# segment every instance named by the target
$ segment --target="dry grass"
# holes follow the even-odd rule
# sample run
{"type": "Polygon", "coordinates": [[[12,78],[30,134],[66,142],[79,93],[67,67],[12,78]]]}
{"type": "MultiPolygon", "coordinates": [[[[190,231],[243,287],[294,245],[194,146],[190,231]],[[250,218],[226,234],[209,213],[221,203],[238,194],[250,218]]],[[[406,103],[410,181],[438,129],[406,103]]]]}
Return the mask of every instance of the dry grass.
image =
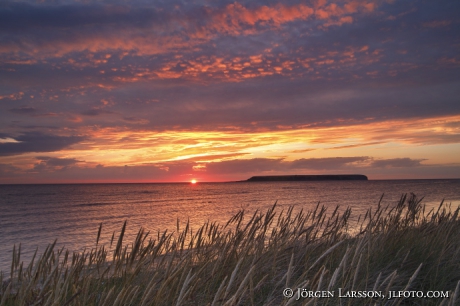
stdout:
{"type": "Polygon", "coordinates": [[[54,243],[40,256],[25,265],[20,261],[20,248],[14,249],[11,270],[0,276],[0,305],[292,305],[296,304],[325,305],[459,305],[460,255],[460,230],[459,209],[453,210],[442,202],[437,210],[426,212],[424,206],[413,196],[403,196],[397,206],[372,209],[359,221],[360,232],[352,236],[347,232],[351,209],[339,214],[338,208],[328,215],[326,208],[319,205],[312,211],[294,213],[292,207],[282,212],[275,204],[271,209],[248,216],[241,210],[224,225],[207,222],[196,233],[191,230],[189,224],[173,233],[159,232],[153,237],[141,229],[133,243],[123,244],[126,222],[112,248],[98,244],[102,226],[98,231],[96,248],[83,253],[72,253],[63,249],[56,250],[54,243]],[[394,290],[449,291],[449,298],[428,299],[418,298],[372,299],[347,299],[338,297],[338,288],[345,290],[378,290],[385,294],[394,290]],[[284,298],[282,292],[286,288],[335,291],[335,296],[328,298],[284,298]]]}

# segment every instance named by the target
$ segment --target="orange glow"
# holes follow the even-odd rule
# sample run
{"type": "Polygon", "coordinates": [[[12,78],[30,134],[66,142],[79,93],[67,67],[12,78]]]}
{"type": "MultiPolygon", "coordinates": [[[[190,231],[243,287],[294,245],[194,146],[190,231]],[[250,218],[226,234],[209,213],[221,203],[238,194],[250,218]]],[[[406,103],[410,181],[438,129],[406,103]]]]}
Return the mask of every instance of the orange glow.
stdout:
{"type": "MultiPolygon", "coordinates": [[[[384,143],[398,143],[404,146],[403,152],[412,146],[417,147],[421,144],[428,145],[438,145],[450,143],[457,132],[455,125],[460,119],[460,115],[425,119],[403,120],[394,120],[383,122],[373,122],[371,117],[368,122],[345,122],[349,125],[336,127],[309,127],[295,126],[275,131],[241,131],[235,130],[230,132],[216,131],[166,131],[155,133],[147,130],[129,131],[119,128],[106,128],[95,131],[83,128],[79,133],[91,136],[92,141],[79,144],[57,153],[48,153],[49,156],[59,158],[75,158],[90,168],[100,164],[106,167],[115,166],[122,167],[126,165],[131,166],[149,165],[164,168],[169,164],[187,160],[202,166],[183,170],[187,171],[204,171],[206,163],[226,161],[236,159],[267,158],[277,158],[281,156],[289,160],[300,158],[311,158],[335,156],[339,148],[342,155],[373,155],[378,153],[379,157],[391,158],[396,152],[384,143]],[[368,145],[378,146],[378,150],[368,145]]],[[[22,155],[30,159],[29,168],[36,161],[33,153],[22,155]]],[[[3,157],[4,161],[8,161],[9,157],[3,157]]]]}
{"type": "MultiPolygon", "coordinates": [[[[243,179],[249,174],[245,172],[240,174],[227,167],[220,171],[217,165],[236,160],[273,159],[288,162],[301,159],[364,156],[379,159],[391,159],[409,156],[413,159],[425,160],[424,165],[440,163],[444,165],[458,163],[456,138],[460,116],[455,115],[441,117],[407,120],[392,120],[376,123],[372,117],[363,121],[343,120],[344,126],[328,126],[326,121],[322,127],[298,126],[280,126],[281,130],[271,131],[258,130],[248,131],[241,130],[225,131],[166,131],[154,133],[147,130],[130,131],[123,128],[102,128],[96,131],[89,129],[80,129],[80,133],[88,136],[89,140],[57,152],[46,153],[49,158],[76,160],[74,164],[68,166],[64,171],[57,166],[49,165],[50,173],[60,175],[73,171],[76,177],[72,181],[85,182],[82,175],[87,172],[94,182],[126,182],[133,180],[147,182],[188,182],[193,185],[199,181],[192,177],[199,176],[201,181],[222,181],[243,179]],[[118,178],[110,181],[110,177],[118,173],[123,173],[125,181],[118,178]],[[424,150],[420,150],[420,145],[424,145],[424,150]]],[[[32,152],[16,156],[2,156],[2,164],[15,164],[16,170],[25,173],[40,173],[36,166],[44,163],[37,160],[37,154],[32,152]]],[[[10,142],[14,139],[0,138],[1,142],[10,142]]],[[[60,181],[64,182],[64,176],[60,181]]]]}

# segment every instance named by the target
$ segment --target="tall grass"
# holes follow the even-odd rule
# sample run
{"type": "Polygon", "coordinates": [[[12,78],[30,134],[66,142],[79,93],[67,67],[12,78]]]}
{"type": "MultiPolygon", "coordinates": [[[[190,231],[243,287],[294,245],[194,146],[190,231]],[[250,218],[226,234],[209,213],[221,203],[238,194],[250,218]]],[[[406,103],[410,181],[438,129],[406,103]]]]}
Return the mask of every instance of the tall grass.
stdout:
{"type": "Polygon", "coordinates": [[[72,253],[64,249],[56,249],[54,242],[38,257],[36,253],[30,263],[24,264],[20,259],[20,247],[14,248],[11,269],[0,276],[0,305],[292,305],[296,304],[317,305],[460,305],[460,231],[459,208],[454,210],[442,202],[438,209],[428,211],[415,196],[403,197],[395,206],[370,209],[358,222],[358,232],[352,234],[348,231],[351,209],[340,213],[337,208],[330,213],[326,207],[318,205],[314,210],[294,212],[293,206],[284,211],[275,205],[265,212],[256,212],[249,216],[242,209],[225,224],[206,223],[193,233],[188,222],[182,229],[178,223],[176,232],[161,232],[151,235],[141,228],[133,243],[124,243],[125,221],[118,239],[112,238],[113,246],[99,245],[102,226],[98,230],[95,248],[81,253],[72,253]],[[449,291],[449,297],[436,299],[412,298],[376,299],[370,298],[355,299],[338,297],[338,288],[343,290],[365,291],[370,290],[381,291],[388,296],[389,291],[406,290],[432,291],[436,290],[449,291]],[[334,298],[298,297],[297,287],[313,291],[335,291],[334,298]],[[295,295],[291,298],[283,297],[283,288],[293,288],[295,295]]]}

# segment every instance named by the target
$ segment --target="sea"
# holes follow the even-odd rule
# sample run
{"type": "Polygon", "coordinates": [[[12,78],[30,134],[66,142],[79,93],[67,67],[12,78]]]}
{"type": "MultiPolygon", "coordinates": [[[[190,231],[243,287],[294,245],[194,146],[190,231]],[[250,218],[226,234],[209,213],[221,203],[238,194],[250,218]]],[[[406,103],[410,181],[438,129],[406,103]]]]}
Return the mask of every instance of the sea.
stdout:
{"type": "Polygon", "coordinates": [[[81,252],[95,247],[98,228],[102,224],[100,243],[108,244],[114,232],[116,238],[126,220],[127,225],[124,243],[131,243],[141,227],[150,232],[152,239],[156,238],[158,232],[177,232],[177,223],[183,229],[188,221],[193,231],[208,221],[215,222],[224,225],[234,214],[243,209],[249,215],[257,211],[264,212],[275,204],[278,211],[294,206],[295,211],[314,209],[318,203],[325,206],[330,214],[338,206],[342,211],[349,207],[352,211],[352,221],[356,220],[370,208],[376,207],[381,199],[382,205],[396,205],[402,195],[413,193],[422,199],[428,208],[437,208],[442,201],[456,209],[460,204],[460,179],[445,179],[441,180],[390,180],[344,181],[276,182],[245,182],[211,183],[99,184],[0,185],[0,270],[5,276],[9,275],[13,248],[21,248],[21,260],[27,266],[36,250],[39,256],[48,245],[56,240],[56,248],[66,248],[73,252],[81,252]]]}

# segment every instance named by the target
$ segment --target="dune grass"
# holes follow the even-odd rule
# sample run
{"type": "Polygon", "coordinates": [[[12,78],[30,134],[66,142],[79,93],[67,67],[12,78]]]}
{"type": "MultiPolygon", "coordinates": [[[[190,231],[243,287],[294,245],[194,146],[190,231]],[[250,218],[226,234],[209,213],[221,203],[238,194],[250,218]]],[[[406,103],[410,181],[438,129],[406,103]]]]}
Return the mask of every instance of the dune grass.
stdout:
{"type": "Polygon", "coordinates": [[[331,212],[319,203],[315,210],[294,212],[293,206],[284,211],[275,205],[267,211],[248,215],[243,211],[238,212],[226,224],[206,223],[194,233],[188,224],[174,232],[159,232],[152,236],[141,229],[133,243],[124,243],[125,222],[118,239],[112,238],[113,246],[98,245],[102,226],[97,234],[96,245],[92,250],[81,253],[72,253],[64,249],[55,249],[55,243],[49,246],[42,255],[25,264],[20,260],[20,248],[14,249],[11,269],[0,276],[0,305],[399,305],[460,305],[460,229],[459,208],[453,209],[442,202],[437,210],[425,211],[425,206],[412,194],[404,197],[394,206],[372,208],[360,219],[357,232],[349,233],[351,209],[340,213],[337,208],[331,212]],[[387,298],[391,291],[399,290],[420,291],[444,291],[449,297],[430,298],[405,297],[387,298]],[[343,292],[360,291],[382,292],[385,298],[339,298],[339,287],[343,292]],[[335,293],[332,297],[298,296],[298,287],[314,292],[322,291],[335,293]],[[292,298],[283,297],[284,288],[292,288],[294,294],[292,298]]]}

